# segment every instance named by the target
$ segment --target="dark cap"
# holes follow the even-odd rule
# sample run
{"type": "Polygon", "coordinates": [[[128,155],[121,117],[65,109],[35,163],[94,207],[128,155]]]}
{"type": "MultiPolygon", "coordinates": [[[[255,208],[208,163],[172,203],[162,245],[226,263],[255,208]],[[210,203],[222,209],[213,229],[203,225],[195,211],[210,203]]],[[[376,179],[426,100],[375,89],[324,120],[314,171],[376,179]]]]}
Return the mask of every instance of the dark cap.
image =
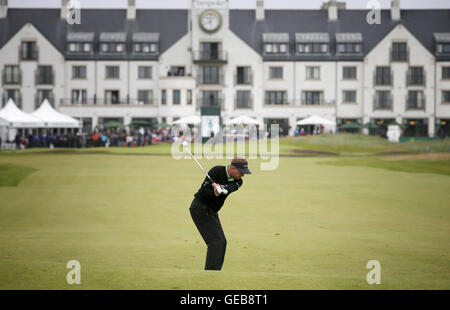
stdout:
{"type": "Polygon", "coordinates": [[[248,162],[244,159],[238,159],[236,158],[232,160],[231,165],[237,168],[241,173],[246,174],[251,174],[251,172],[248,168],[248,162]]]}

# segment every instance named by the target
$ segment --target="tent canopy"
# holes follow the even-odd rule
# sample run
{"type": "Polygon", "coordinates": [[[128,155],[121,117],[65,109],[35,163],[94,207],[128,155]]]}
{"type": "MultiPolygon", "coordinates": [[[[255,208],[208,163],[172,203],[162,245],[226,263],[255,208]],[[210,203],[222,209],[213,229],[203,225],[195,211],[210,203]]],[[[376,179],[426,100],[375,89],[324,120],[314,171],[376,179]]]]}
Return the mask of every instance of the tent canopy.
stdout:
{"type": "Polygon", "coordinates": [[[193,116],[189,116],[183,117],[173,122],[173,124],[190,124],[195,125],[200,123],[201,121],[200,116],[192,115],[193,116]]]}
{"type": "Polygon", "coordinates": [[[46,127],[51,128],[77,128],[81,127],[80,121],[77,120],[71,117],[61,113],[55,110],[50,104],[46,98],[39,108],[32,113],[31,115],[42,121],[46,123],[46,127]]]}
{"type": "Polygon", "coordinates": [[[262,125],[260,122],[252,118],[245,115],[243,115],[233,118],[226,122],[226,125],[240,124],[253,125],[262,125]]]}
{"type": "Polygon", "coordinates": [[[313,115],[297,122],[296,125],[335,125],[335,122],[318,116],[313,115]]]}
{"type": "Polygon", "coordinates": [[[7,103],[4,108],[0,112],[0,118],[4,119],[9,123],[9,127],[14,128],[45,128],[45,122],[37,118],[32,115],[22,112],[14,103],[12,99],[9,99],[7,103]]]}
{"type": "Polygon", "coordinates": [[[9,123],[5,119],[0,117],[0,127],[4,127],[8,126],[9,123]]]}
{"type": "Polygon", "coordinates": [[[124,126],[123,124],[117,121],[112,120],[112,121],[105,122],[103,125],[104,130],[105,129],[114,128],[123,128],[124,126]]]}

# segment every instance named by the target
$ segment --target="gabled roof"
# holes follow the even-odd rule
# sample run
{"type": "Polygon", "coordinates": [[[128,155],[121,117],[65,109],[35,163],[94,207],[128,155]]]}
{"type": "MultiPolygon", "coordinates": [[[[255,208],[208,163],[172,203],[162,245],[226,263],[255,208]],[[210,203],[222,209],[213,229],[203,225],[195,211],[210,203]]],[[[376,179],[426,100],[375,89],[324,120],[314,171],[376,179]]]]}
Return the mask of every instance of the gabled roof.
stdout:
{"type": "Polygon", "coordinates": [[[155,56],[136,55],[131,52],[131,45],[127,44],[127,53],[122,55],[107,55],[99,53],[84,55],[77,55],[66,53],[67,36],[71,33],[90,33],[98,41],[101,33],[124,33],[127,43],[131,42],[133,33],[159,33],[159,50],[161,54],[187,33],[187,22],[188,10],[136,10],[136,20],[127,20],[126,15],[126,10],[114,9],[81,9],[81,24],[70,25],[64,20],[60,18],[60,9],[21,9],[9,8],[7,18],[0,18],[0,49],[28,22],[34,25],[50,43],[68,59],[146,59],[154,59],[155,56]]]}
{"type": "MultiPolygon", "coordinates": [[[[401,21],[392,21],[390,10],[381,10],[381,24],[367,24],[368,10],[338,10],[338,21],[328,21],[328,10],[265,10],[265,20],[259,21],[255,20],[255,10],[230,10],[230,29],[253,49],[263,56],[263,33],[280,32],[288,33],[291,39],[290,50],[290,56],[264,56],[264,60],[362,60],[397,24],[401,23],[421,42],[424,47],[434,55],[435,48],[433,32],[450,32],[450,10],[401,10],[401,21]],[[299,56],[295,54],[295,41],[296,33],[320,32],[330,34],[330,55],[314,55],[299,56]],[[363,39],[363,53],[359,55],[336,55],[335,45],[337,33],[352,33],[359,32],[363,39]]],[[[448,60],[450,56],[437,56],[437,60],[448,60]]]]}

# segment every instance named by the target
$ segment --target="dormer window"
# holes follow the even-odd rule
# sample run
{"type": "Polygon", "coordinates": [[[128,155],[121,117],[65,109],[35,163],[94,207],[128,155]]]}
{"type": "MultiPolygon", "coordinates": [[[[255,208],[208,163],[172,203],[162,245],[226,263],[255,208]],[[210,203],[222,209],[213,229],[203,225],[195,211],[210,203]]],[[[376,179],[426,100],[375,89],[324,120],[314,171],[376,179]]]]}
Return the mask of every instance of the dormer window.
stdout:
{"type": "Polygon", "coordinates": [[[288,55],[289,38],[289,34],[287,33],[263,33],[264,54],[269,55],[288,55]]]}
{"type": "Polygon", "coordinates": [[[150,55],[155,55],[159,53],[159,40],[160,36],[159,33],[134,33],[132,39],[133,43],[133,53],[137,54],[150,55]]]}
{"type": "Polygon", "coordinates": [[[298,55],[321,54],[325,54],[329,53],[329,41],[330,41],[328,33],[296,33],[296,52],[298,55]]]}
{"type": "Polygon", "coordinates": [[[72,32],[73,33],[68,33],[67,38],[67,52],[73,54],[89,54],[93,52],[94,33],[90,33],[72,32]]]}
{"type": "Polygon", "coordinates": [[[126,33],[122,33],[118,32],[120,33],[101,33],[100,36],[100,52],[103,54],[125,54],[126,33]]]}
{"type": "Polygon", "coordinates": [[[436,54],[450,54],[450,33],[434,33],[434,36],[436,44],[436,54]]]}
{"type": "Polygon", "coordinates": [[[358,54],[362,53],[362,43],[363,39],[361,33],[337,33],[336,35],[337,51],[338,54],[358,54]]]}

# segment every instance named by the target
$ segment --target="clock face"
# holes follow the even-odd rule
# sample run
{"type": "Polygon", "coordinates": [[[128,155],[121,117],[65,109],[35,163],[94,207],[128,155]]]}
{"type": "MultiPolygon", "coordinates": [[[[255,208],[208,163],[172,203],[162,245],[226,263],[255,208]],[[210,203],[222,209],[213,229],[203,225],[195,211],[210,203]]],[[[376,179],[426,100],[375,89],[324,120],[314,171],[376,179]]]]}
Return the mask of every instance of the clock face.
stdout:
{"type": "Polygon", "coordinates": [[[221,18],[220,14],[216,11],[212,10],[207,10],[202,13],[200,17],[200,25],[203,30],[210,33],[217,31],[220,28],[221,24],[221,18]]]}

